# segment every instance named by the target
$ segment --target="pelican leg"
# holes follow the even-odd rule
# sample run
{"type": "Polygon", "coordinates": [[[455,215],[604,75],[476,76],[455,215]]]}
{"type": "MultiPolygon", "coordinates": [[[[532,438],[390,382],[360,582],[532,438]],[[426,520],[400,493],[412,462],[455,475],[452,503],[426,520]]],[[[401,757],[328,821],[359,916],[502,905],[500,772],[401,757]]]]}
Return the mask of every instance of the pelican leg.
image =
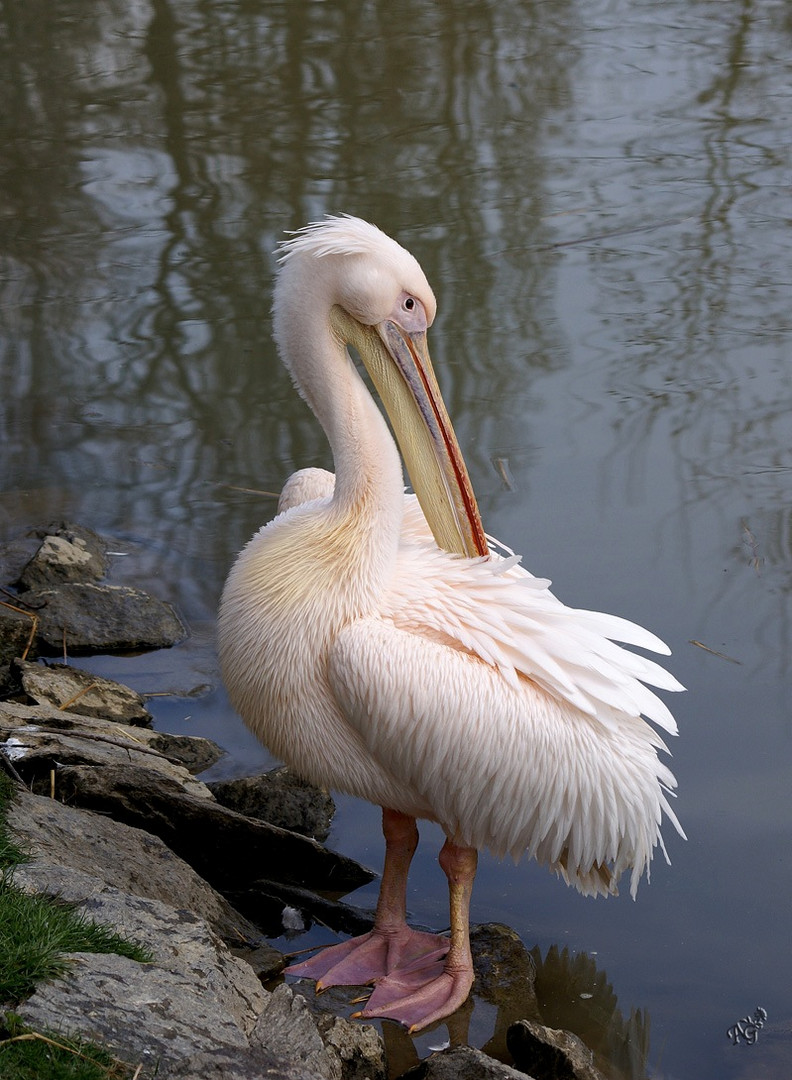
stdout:
{"type": "Polygon", "coordinates": [[[415,818],[383,807],[383,830],[386,847],[382,880],[373,929],[366,934],[327,948],[309,959],[287,968],[286,973],[316,979],[317,992],[334,985],[364,985],[384,978],[397,971],[440,961],[449,949],[449,939],[410,929],[406,922],[406,895],[408,870],[418,842],[418,833],[415,818]]]}
{"type": "Polygon", "coordinates": [[[382,1017],[395,1020],[407,1026],[411,1034],[449,1015],[462,1005],[467,998],[474,979],[469,932],[469,906],[477,864],[477,852],[474,848],[460,847],[447,838],[438,860],[449,881],[451,935],[449,948],[444,962],[415,963],[410,969],[401,969],[378,981],[364,1009],[356,1015],[363,1017],[382,1017]]]}

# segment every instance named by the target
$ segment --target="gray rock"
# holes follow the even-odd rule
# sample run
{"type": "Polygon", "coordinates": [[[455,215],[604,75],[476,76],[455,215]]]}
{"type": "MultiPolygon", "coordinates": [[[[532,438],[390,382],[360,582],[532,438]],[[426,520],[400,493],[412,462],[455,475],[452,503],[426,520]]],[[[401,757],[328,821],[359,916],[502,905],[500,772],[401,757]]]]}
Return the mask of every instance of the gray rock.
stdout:
{"type": "Polygon", "coordinates": [[[327,837],[335,810],[335,805],[329,793],[298,777],[285,767],[280,767],[262,775],[216,782],[209,785],[216,799],[224,805],[250,817],[324,841],[327,837]]]}
{"type": "Polygon", "coordinates": [[[30,591],[25,594],[25,601],[36,606],[38,621],[37,642],[59,653],[65,648],[71,653],[77,653],[169,647],[184,639],[187,631],[171,606],[140,590],[129,587],[88,582],[71,582],[58,587],[30,591]]]}
{"type": "Polygon", "coordinates": [[[197,1053],[170,1067],[166,1067],[157,1074],[157,1080],[323,1080],[321,1074],[309,1072],[304,1066],[276,1058],[265,1049],[258,1047],[239,1050],[224,1047],[197,1053]]]}
{"type": "Polygon", "coordinates": [[[244,817],[214,801],[186,793],[175,780],[136,765],[111,765],[101,768],[73,766],[58,771],[59,791],[70,804],[98,811],[158,836],[218,890],[245,888],[252,878],[264,872],[269,878],[306,887],[345,892],[371,881],[374,875],[351,859],[330,851],[308,838],[244,817]]]}
{"type": "Polygon", "coordinates": [[[595,1066],[593,1053],[579,1037],[571,1032],[549,1028],[535,1021],[521,1020],[510,1026],[507,1038],[508,1048],[518,1068],[524,1072],[529,1072],[539,1080],[605,1080],[604,1076],[595,1066]]]}
{"type": "Polygon", "coordinates": [[[35,664],[17,660],[14,666],[24,692],[37,704],[43,705],[48,704],[84,716],[101,718],[137,726],[152,727],[152,717],[146,708],[142,696],[124,685],[65,664],[35,664]]]}
{"type": "Polygon", "coordinates": [[[148,744],[152,749],[157,750],[171,762],[180,764],[193,775],[203,772],[222,758],[225,752],[215,743],[203,737],[184,735],[176,735],[159,732],[154,733],[148,744]]]}
{"type": "Polygon", "coordinates": [[[455,1047],[435,1053],[404,1074],[401,1080],[530,1080],[524,1071],[519,1071],[490,1057],[481,1051],[468,1046],[455,1046],[455,1047]]]}
{"type": "Polygon", "coordinates": [[[17,583],[22,590],[35,590],[75,581],[93,581],[101,579],[107,571],[106,542],[95,533],[84,527],[60,523],[39,531],[41,542],[35,554],[27,564],[19,576],[17,583]]]}
{"type": "Polygon", "coordinates": [[[312,1074],[317,1074],[327,1080],[342,1080],[341,1062],[338,1055],[329,1053],[325,1047],[314,1019],[302,997],[295,995],[288,986],[282,984],[268,997],[251,1036],[251,1045],[263,1047],[278,1057],[287,1058],[312,1074]]]}
{"type": "Polygon", "coordinates": [[[247,1035],[234,1018],[226,1000],[209,992],[192,976],[179,971],[170,971],[153,964],[140,964],[119,955],[75,953],[70,956],[70,971],[66,977],[39,986],[33,995],[15,1010],[24,1023],[38,1030],[61,1031],[99,1043],[124,1060],[143,1065],[142,1076],[153,1076],[162,1072],[162,1063],[178,1061],[198,1051],[208,1051],[220,1046],[247,1048],[247,1035]]]}
{"type": "Polygon", "coordinates": [[[109,889],[159,901],[178,910],[186,909],[201,916],[226,943],[260,945],[258,931],[187,864],[166,847],[159,838],[101,815],[79,810],[21,789],[17,793],[8,817],[9,832],[19,846],[32,854],[32,861],[16,869],[14,881],[32,891],[54,894],[63,892],[73,899],[82,899],[87,903],[109,889]],[[85,876],[87,882],[68,875],[69,870],[85,876]]]}
{"type": "Polygon", "coordinates": [[[385,1080],[387,1073],[385,1048],[382,1040],[373,1026],[349,1021],[341,1017],[330,1016],[326,1014],[318,1020],[318,1028],[325,1046],[328,1051],[336,1055],[340,1063],[344,1080],[385,1080]]]}
{"type": "Polygon", "coordinates": [[[147,730],[110,721],[86,717],[45,706],[27,706],[9,702],[0,702],[0,742],[4,743],[6,753],[27,782],[37,791],[50,792],[53,770],[57,776],[70,765],[140,767],[153,774],[161,774],[198,798],[214,801],[207,787],[193,777],[183,766],[172,761],[150,745],[153,741],[159,746],[167,745],[167,738],[147,730]]]}

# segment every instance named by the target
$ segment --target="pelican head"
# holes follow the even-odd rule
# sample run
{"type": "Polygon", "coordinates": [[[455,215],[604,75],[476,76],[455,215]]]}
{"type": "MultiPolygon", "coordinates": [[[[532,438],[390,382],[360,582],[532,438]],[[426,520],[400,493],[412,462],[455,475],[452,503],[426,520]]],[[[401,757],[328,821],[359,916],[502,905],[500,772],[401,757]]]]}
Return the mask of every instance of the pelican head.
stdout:
{"type": "Polygon", "coordinates": [[[375,226],[356,218],[340,215],[307,226],[281,244],[281,265],[273,302],[274,334],[282,355],[301,393],[318,416],[323,410],[311,387],[323,384],[307,369],[322,352],[314,337],[315,323],[304,324],[304,339],[295,346],[294,327],[300,325],[300,311],[328,311],[330,327],[335,338],[357,350],[387,412],[418,499],[439,546],[451,552],[474,557],[489,552],[468,473],[434,373],[427,344],[427,331],[434,320],[437,304],[430,285],[414,256],[375,226]]]}

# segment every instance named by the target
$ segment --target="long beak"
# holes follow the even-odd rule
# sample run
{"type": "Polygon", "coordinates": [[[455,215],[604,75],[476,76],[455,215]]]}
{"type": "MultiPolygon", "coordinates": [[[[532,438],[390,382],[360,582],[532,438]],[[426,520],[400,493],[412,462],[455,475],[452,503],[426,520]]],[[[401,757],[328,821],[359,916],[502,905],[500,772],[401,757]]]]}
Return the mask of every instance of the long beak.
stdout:
{"type": "Polygon", "coordinates": [[[466,465],[438,386],[429,355],[425,333],[408,333],[389,319],[374,327],[363,326],[337,306],[331,317],[336,333],[357,349],[388,414],[411,482],[428,523],[439,546],[450,552],[471,557],[487,554],[489,550],[466,465]]]}

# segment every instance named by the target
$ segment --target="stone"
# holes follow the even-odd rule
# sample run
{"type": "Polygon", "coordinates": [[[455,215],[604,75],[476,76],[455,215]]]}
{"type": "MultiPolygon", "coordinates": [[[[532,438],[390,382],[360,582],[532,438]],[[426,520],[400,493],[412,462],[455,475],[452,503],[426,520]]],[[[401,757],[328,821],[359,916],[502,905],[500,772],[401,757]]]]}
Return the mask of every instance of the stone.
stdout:
{"type": "Polygon", "coordinates": [[[130,764],[97,768],[73,766],[58,770],[59,795],[70,803],[108,815],[156,835],[219,891],[245,888],[263,872],[272,879],[303,887],[337,891],[340,895],[370,881],[374,875],[353,860],[328,850],[310,839],[246,817],[218,804],[213,798],[200,798],[186,792],[177,782],[150,769],[130,764]]]}
{"type": "Polygon", "coordinates": [[[329,793],[311,784],[292,773],[287,767],[280,767],[262,775],[215,782],[209,785],[216,799],[224,805],[246,815],[323,841],[327,838],[336,807],[329,793]]]}
{"type": "Polygon", "coordinates": [[[285,931],[303,932],[314,920],[338,933],[356,935],[366,932],[373,926],[373,912],[336,900],[330,900],[308,889],[271,880],[256,878],[247,888],[224,890],[225,894],[238,910],[246,914],[270,936],[279,936],[285,931]],[[293,916],[289,919],[289,910],[297,913],[297,920],[293,916]]]}
{"type": "Polygon", "coordinates": [[[520,1020],[510,1027],[507,1038],[508,1048],[518,1068],[524,1072],[529,1072],[538,1080],[605,1080],[604,1075],[595,1067],[593,1051],[573,1032],[549,1028],[532,1020],[520,1020]]]}
{"type": "Polygon", "coordinates": [[[99,580],[105,575],[108,565],[106,555],[107,546],[104,540],[90,529],[66,523],[59,523],[37,531],[41,542],[36,552],[24,568],[15,583],[24,591],[46,588],[66,582],[99,580]]]}
{"type": "Polygon", "coordinates": [[[140,1076],[151,1077],[161,1075],[163,1063],[177,1061],[198,1051],[224,1046],[247,1048],[247,1035],[234,1018],[225,1000],[207,992],[194,976],[162,968],[154,964],[142,964],[114,954],[75,953],[69,956],[70,969],[66,977],[39,985],[33,995],[15,1009],[22,1022],[38,1030],[75,1034],[103,1046],[124,1060],[143,1067],[140,1076]]]}
{"type": "Polygon", "coordinates": [[[344,1080],[385,1080],[388,1074],[384,1043],[373,1026],[347,1020],[343,1018],[325,1014],[318,1019],[318,1028],[326,1049],[337,1056],[344,1080]]]}
{"type": "Polygon", "coordinates": [[[532,1080],[525,1073],[496,1060],[479,1050],[468,1046],[461,1045],[434,1053],[414,1067],[403,1074],[402,1080],[532,1080]]]}
{"type": "Polygon", "coordinates": [[[259,1016],[251,1036],[251,1045],[263,1047],[277,1057],[286,1058],[313,1074],[317,1074],[327,1080],[342,1080],[342,1068],[338,1055],[329,1053],[324,1044],[318,1030],[317,1025],[303,998],[296,994],[285,984],[280,984],[268,998],[259,1016]]]}
{"type": "Polygon", "coordinates": [[[76,809],[49,798],[32,794],[23,788],[18,788],[8,816],[8,827],[11,837],[24,850],[32,853],[31,861],[17,868],[13,877],[17,884],[31,891],[51,893],[68,892],[70,898],[88,901],[108,888],[136,896],[160,901],[178,910],[187,909],[203,918],[224,941],[239,948],[261,946],[260,933],[186,863],[166,847],[159,838],[102,815],[76,809]],[[66,874],[67,869],[86,876],[87,883],[66,874]]]}
{"type": "Polygon", "coordinates": [[[25,593],[26,602],[35,606],[38,620],[37,637],[40,650],[46,647],[56,652],[83,653],[170,647],[187,637],[187,631],[170,605],[132,587],[84,582],[70,582],[57,587],[36,590],[25,593]]]}
{"type": "Polygon", "coordinates": [[[227,1047],[221,1047],[212,1050],[195,1053],[157,1074],[157,1080],[323,1080],[320,1073],[313,1074],[303,1066],[287,1060],[278,1059],[261,1047],[238,1050],[227,1047]]]}
{"type": "Polygon", "coordinates": [[[34,703],[42,705],[48,704],[84,716],[108,719],[136,726],[151,727],[153,722],[141,695],[128,687],[113,681],[65,664],[35,664],[17,660],[14,666],[24,692],[34,703]]]}
{"type": "Polygon", "coordinates": [[[18,536],[0,545],[0,586],[10,586],[19,580],[26,566],[34,556],[40,544],[40,537],[31,534],[26,536],[18,536]]]}
{"type": "Polygon", "coordinates": [[[0,702],[0,742],[4,743],[6,754],[29,785],[36,791],[48,792],[69,766],[139,767],[152,774],[161,774],[196,797],[214,802],[208,788],[193,777],[189,771],[148,744],[155,741],[158,746],[167,745],[167,737],[147,730],[114,722],[81,716],[49,706],[26,706],[11,702],[0,702]]]}
{"type": "Polygon", "coordinates": [[[177,735],[160,732],[154,732],[147,745],[158,751],[172,762],[180,764],[193,775],[200,773],[209,768],[223,757],[225,753],[214,741],[199,736],[177,735]]]}
{"type": "Polygon", "coordinates": [[[4,601],[0,600],[0,664],[8,664],[18,657],[36,655],[35,643],[37,620],[33,611],[29,611],[20,603],[10,600],[4,601]]]}

